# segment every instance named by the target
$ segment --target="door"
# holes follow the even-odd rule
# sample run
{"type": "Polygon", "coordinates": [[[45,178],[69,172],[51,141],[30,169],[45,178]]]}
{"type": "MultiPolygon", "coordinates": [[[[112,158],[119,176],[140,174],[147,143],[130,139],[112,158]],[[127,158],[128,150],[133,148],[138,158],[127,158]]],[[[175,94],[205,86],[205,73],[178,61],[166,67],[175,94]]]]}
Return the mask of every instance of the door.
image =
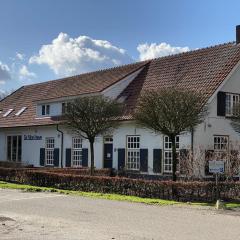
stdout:
{"type": "Polygon", "coordinates": [[[105,137],[104,140],[104,168],[112,168],[113,156],[113,138],[111,137],[105,137]]]}

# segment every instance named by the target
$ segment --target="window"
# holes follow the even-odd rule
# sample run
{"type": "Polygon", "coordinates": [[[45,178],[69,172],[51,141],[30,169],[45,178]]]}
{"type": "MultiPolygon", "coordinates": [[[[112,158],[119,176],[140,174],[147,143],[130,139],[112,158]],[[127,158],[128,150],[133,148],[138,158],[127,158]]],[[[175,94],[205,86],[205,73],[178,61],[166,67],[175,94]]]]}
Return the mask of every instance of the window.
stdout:
{"type": "Polygon", "coordinates": [[[22,108],[14,115],[19,116],[27,109],[27,108],[28,107],[24,107],[22,108]]]}
{"type": "Polygon", "coordinates": [[[20,135],[16,135],[14,136],[7,136],[7,159],[8,161],[19,162],[21,161],[22,151],[22,136],[20,135]]]}
{"type": "Polygon", "coordinates": [[[132,170],[139,170],[140,168],[140,136],[127,136],[127,169],[132,170]]]}
{"type": "Polygon", "coordinates": [[[82,139],[79,137],[73,137],[72,142],[72,166],[75,167],[81,167],[82,165],[82,139]]]}
{"type": "Polygon", "coordinates": [[[66,113],[66,109],[67,105],[64,101],[62,104],[62,114],[65,114],[66,113]]]}
{"type": "Polygon", "coordinates": [[[113,142],[113,138],[111,137],[104,137],[104,143],[112,143],[113,142]]]}
{"type": "MultiPolygon", "coordinates": [[[[165,136],[164,139],[164,172],[167,173],[171,173],[172,171],[172,143],[169,137],[167,136],[165,136]]],[[[177,154],[179,157],[179,136],[176,136],[176,146],[177,154]]]]}
{"type": "Polygon", "coordinates": [[[3,117],[7,117],[13,110],[14,109],[9,109],[3,116],[3,117]]]}
{"type": "Polygon", "coordinates": [[[227,116],[231,116],[235,114],[234,111],[235,111],[235,107],[240,103],[240,95],[238,94],[236,94],[226,93],[226,114],[227,116]]]}
{"type": "Polygon", "coordinates": [[[54,165],[54,144],[55,146],[54,142],[55,142],[54,138],[50,137],[48,137],[47,139],[46,137],[46,141],[45,156],[45,162],[46,160],[45,164],[48,165],[54,165]]]}
{"type": "Polygon", "coordinates": [[[46,116],[50,115],[50,105],[48,104],[46,105],[42,105],[42,116],[46,116]]]}
{"type": "Polygon", "coordinates": [[[68,105],[69,102],[63,102],[62,105],[62,114],[63,114],[67,113],[67,109],[68,105]]]}
{"type": "Polygon", "coordinates": [[[214,151],[228,151],[228,138],[230,137],[226,136],[214,136],[214,151]]]}

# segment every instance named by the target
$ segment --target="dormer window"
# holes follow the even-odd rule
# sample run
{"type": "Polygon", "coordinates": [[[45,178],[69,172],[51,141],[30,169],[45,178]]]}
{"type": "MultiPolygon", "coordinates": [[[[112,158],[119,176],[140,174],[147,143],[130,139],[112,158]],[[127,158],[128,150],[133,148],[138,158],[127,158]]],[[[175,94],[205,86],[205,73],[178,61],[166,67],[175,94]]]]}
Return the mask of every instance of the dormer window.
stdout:
{"type": "Polygon", "coordinates": [[[44,105],[42,105],[42,116],[49,116],[50,114],[50,105],[48,104],[44,105]]]}
{"type": "Polygon", "coordinates": [[[3,117],[7,117],[13,110],[14,109],[9,109],[3,116],[3,117]]]}

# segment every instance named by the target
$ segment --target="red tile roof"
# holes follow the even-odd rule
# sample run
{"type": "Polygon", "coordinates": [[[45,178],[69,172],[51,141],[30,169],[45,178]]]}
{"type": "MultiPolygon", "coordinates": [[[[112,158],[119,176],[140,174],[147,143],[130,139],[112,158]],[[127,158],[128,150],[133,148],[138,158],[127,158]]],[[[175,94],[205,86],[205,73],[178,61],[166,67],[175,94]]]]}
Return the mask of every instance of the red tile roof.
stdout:
{"type": "Polygon", "coordinates": [[[131,64],[109,69],[83,74],[77,76],[36,84],[22,87],[12,94],[0,102],[0,109],[4,110],[0,115],[0,127],[28,126],[35,125],[45,125],[58,123],[58,117],[52,118],[36,119],[36,101],[56,99],[65,97],[91,93],[98,93],[119,81],[125,77],[143,67],[143,69],[138,75],[119,96],[126,96],[126,111],[122,119],[132,119],[132,112],[136,106],[137,100],[141,93],[146,90],[174,87],[178,87],[191,90],[197,90],[203,92],[207,99],[212,95],[238,62],[240,59],[240,44],[228,43],[220,45],[179,54],[155,59],[148,61],[131,64]],[[12,107],[14,110],[10,115],[4,118],[2,114],[12,107]],[[23,107],[28,107],[20,116],[15,116],[15,113],[23,107]]]}
{"type": "Polygon", "coordinates": [[[236,45],[233,41],[232,43],[223,44],[207,48],[192,51],[175,55],[154,59],[148,64],[145,67],[141,72],[122,93],[121,96],[127,96],[126,101],[126,110],[123,119],[130,119],[132,118],[131,114],[135,107],[140,94],[146,90],[176,87],[183,89],[196,90],[202,92],[208,100],[228,75],[240,59],[240,44],[236,45]]]}
{"type": "Polygon", "coordinates": [[[0,103],[0,110],[3,110],[0,114],[0,127],[28,126],[35,125],[41,125],[58,124],[58,118],[56,117],[37,118],[36,113],[36,102],[42,100],[48,100],[67,97],[100,92],[121,80],[132,73],[142,68],[147,62],[145,61],[113,68],[88,73],[66,78],[22,87],[4,99],[0,103]],[[19,116],[14,116],[23,106],[28,108],[19,116]],[[3,114],[11,108],[15,110],[5,118],[3,114]]]}

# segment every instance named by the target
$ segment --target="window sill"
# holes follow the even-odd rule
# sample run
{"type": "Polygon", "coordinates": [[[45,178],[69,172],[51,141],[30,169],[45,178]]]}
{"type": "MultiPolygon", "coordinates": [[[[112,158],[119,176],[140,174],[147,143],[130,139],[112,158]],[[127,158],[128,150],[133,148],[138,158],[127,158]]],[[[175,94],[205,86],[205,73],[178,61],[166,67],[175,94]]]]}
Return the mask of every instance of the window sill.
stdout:
{"type": "Polygon", "coordinates": [[[52,117],[48,115],[49,116],[41,116],[34,118],[37,119],[48,119],[52,117]]]}

